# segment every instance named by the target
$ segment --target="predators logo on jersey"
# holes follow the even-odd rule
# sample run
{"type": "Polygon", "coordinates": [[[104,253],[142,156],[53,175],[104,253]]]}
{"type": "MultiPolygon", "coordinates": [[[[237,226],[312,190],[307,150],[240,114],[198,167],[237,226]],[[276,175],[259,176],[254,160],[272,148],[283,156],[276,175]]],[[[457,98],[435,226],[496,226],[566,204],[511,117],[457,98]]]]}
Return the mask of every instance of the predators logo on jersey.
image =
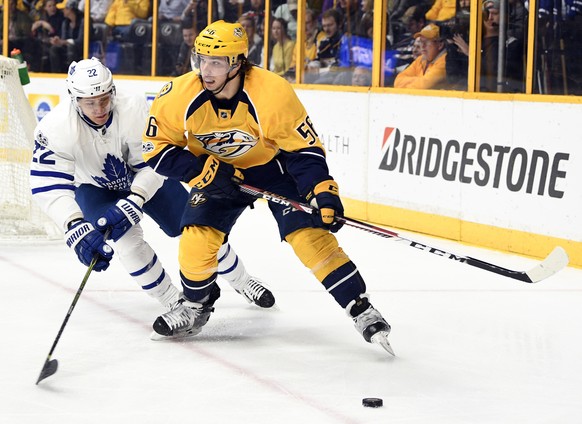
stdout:
{"type": "Polygon", "coordinates": [[[143,158],[162,175],[176,175],[182,179],[185,171],[191,169],[192,159],[185,154],[185,150],[196,156],[212,155],[240,169],[247,169],[268,163],[282,150],[286,152],[299,152],[308,149],[323,158],[325,154],[323,147],[304,108],[290,84],[282,78],[264,69],[254,67],[245,74],[244,82],[234,97],[221,100],[205,89],[199,76],[192,73],[185,74],[173,80],[171,90],[163,89],[152,104],[148,121],[143,134],[143,158]],[[277,102],[277,107],[273,107],[273,102],[277,102]]]}
{"type": "Polygon", "coordinates": [[[241,130],[232,130],[224,132],[214,132],[195,136],[200,142],[205,150],[209,153],[222,158],[235,158],[245,154],[249,150],[257,144],[258,140],[251,135],[241,130]]]}

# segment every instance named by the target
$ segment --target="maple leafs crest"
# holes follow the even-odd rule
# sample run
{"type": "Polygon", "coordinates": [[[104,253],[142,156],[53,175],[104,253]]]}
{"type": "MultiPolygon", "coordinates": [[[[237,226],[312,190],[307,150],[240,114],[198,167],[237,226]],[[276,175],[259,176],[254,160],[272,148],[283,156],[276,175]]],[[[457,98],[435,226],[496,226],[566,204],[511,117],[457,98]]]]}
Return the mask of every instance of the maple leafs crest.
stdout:
{"type": "Polygon", "coordinates": [[[111,190],[128,190],[133,180],[133,174],[128,167],[126,163],[115,156],[108,153],[104,162],[102,171],[105,175],[105,178],[96,176],[92,178],[100,185],[111,190]]]}

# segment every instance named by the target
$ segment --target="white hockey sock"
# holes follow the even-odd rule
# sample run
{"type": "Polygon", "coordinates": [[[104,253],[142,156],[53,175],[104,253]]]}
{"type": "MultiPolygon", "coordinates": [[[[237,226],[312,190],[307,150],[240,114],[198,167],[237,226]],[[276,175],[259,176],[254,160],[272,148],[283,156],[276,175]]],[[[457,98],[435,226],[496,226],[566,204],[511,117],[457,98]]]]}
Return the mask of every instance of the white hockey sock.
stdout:
{"type": "Polygon", "coordinates": [[[220,247],[218,254],[218,275],[228,281],[235,290],[240,288],[250,277],[246,270],[245,266],[229,243],[225,243],[220,247]]]}
{"type": "Polygon", "coordinates": [[[170,309],[177,302],[180,297],[180,293],[178,289],[173,285],[170,278],[168,274],[165,274],[164,278],[160,284],[151,289],[143,289],[149,295],[160,302],[165,308],[170,309]]]}

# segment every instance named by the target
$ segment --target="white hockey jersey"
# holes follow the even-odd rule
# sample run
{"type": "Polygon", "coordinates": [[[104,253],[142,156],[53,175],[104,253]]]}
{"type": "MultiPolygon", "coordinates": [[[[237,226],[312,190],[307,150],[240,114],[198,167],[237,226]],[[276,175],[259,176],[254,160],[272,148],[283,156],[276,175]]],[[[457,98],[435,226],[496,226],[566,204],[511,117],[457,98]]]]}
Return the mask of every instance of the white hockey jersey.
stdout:
{"type": "Polygon", "coordinates": [[[104,128],[96,129],[87,124],[80,116],[70,101],[61,102],[39,122],[35,130],[35,144],[31,167],[30,181],[33,197],[45,212],[59,225],[66,229],[66,224],[74,219],[84,217],[75,200],[75,188],[82,184],[89,184],[111,190],[132,191],[142,196],[148,201],[163,184],[164,178],[144,163],[142,155],[142,134],[148,115],[148,105],[144,97],[130,95],[119,92],[115,97],[112,117],[104,128]]]}

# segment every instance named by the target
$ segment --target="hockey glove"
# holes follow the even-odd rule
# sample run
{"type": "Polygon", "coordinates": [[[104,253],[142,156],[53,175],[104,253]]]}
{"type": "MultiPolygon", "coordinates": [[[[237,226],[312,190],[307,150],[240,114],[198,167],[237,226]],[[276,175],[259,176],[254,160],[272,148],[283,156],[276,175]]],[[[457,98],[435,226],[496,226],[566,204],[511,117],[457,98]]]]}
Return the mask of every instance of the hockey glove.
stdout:
{"type": "Polygon", "coordinates": [[[134,225],[140,222],[143,216],[142,208],[144,200],[142,197],[135,194],[130,194],[127,198],[119,200],[115,205],[110,207],[103,216],[98,219],[96,223],[96,228],[103,233],[107,228],[111,228],[110,238],[114,241],[118,240],[134,225]]]}
{"type": "Polygon", "coordinates": [[[107,269],[113,256],[113,250],[105,241],[101,233],[94,229],[93,225],[84,220],[79,220],[73,224],[65,234],[66,244],[75,251],[79,259],[84,265],[89,266],[94,257],[98,258],[93,269],[96,271],[102,271],[107,269]]]}
{"type": "Polygon", "coordinates": [[[239,185],[244,179],[242,172],[228,163],[222,162],[213,156],[201,156],[201,160],[205,160],[203,168],[200,174],[196,177],[189,181],[189,186],[196,188],[207,193],[210,197],[221,198],[235,197],[240,194],[239,185]]]}
{"type": "Polygon", "coordinates": [[[318,209],[316,217],[318,225],[329,230],[334,233],[338,231],[343,226],[343,222],[336,219],[339,217],[343,217],[344,210],[339,195],[339,191],[337,183],[332,179],[323,181],[316,185],[314,189],[308,194],[307,199],[311,205],[318,209]]]}

